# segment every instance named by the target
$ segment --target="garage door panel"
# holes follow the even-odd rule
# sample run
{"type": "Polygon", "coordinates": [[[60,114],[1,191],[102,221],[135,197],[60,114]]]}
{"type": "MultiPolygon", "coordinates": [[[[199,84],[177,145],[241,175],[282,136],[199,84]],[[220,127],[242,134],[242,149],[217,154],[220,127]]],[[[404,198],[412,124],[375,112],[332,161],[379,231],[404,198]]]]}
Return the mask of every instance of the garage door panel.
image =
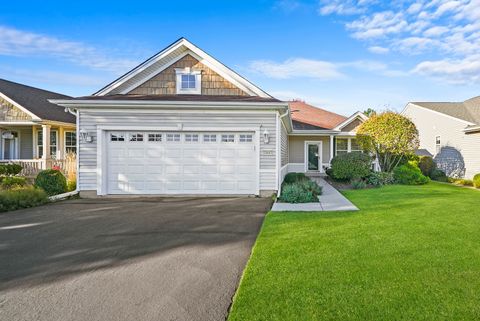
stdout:
{"type": "MultiPolygon", "coordinates": [[[[107,147],[107,175],[108,193],[116,194],[255,194],[257,184],[257,155],[254,148],[255,144],[250,142],[239,142],[237,133],[234,142],[219,142],[220,137],[217,133],[217,142],[203,142],[203,134],[199,132],[199,142],[184,142],[184,134],[180,134],[181,140],[177,142],[156,141],[151,143],[146,141],[140,142],[108,142],[107,147]]],[[[150,137],[145,133],[143,137],[150,137]]],[[[128,131],[126,135],[132,135],[128,131]]],[[[162,137],[166,137],[165,132],[162,137]]]]}

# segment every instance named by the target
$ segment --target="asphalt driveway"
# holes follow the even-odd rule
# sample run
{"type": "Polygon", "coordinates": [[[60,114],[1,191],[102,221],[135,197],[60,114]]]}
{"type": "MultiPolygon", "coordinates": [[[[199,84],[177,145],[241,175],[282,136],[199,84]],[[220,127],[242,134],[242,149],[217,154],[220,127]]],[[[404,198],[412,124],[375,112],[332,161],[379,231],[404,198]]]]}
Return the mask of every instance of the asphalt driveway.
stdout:
{"type": "Polygon", "coordinates": [[[270,205],[270,199],[252,198],[138,198],[132,199],[87,199],[67,201],[26,210],[0,214],[0,320],[63,320],[143,320],[224,320],[240,277],[266,212],[270,205]]]}

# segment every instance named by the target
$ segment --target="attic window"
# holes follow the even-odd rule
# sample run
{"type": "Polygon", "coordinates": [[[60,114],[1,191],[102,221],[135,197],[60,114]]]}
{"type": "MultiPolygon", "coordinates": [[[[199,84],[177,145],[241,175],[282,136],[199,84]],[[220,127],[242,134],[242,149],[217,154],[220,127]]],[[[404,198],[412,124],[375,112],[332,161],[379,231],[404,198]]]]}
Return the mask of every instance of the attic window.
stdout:
{"type": "Polygon", "coordinates": [[[189,68],[179,69],[175,69],[176,73],[176,85],[177,91],[176,89],[177,94],[201,94],[201,71],[196,70],[192,70],[189,68]]]}

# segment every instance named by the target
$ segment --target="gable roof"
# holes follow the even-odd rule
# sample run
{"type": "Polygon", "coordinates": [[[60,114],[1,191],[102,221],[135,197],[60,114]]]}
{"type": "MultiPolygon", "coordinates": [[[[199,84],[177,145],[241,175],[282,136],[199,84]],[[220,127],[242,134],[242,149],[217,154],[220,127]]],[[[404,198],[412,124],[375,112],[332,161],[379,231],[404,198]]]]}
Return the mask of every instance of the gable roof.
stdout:
{"type": "Polygon", "coordinates": [[[201,101],[206,102],[210,101],[217,102],[271,102],[275,103],[281,101],[275,98],[267,98],[255,96],[243,96],[221,95],[202,95],[188,94],[166,95],[143,95],[129,94],[127,95],[119,95],[97,96],[92,96],[76,97],[71,100],[82,100],[103,101],[108,100],[117,101],[121,100],[130,101],[134,100],[137,101],[173,101],[185,102],[194,101],[201,101]]]}
{"type": "Polygon", "coordinates": [[[137,87],[188,54],[192,56],[211,69],[228,81],[251,96],[257,96],[265,98],[272,98],[270,95],[211,56],[196,46],[185,38],[181,38],[128,72],[93,94],[95,96],[100,96],[116,94],[125,94],[137,87]]]}
{"type": "Polygon", "coordinates": [[[339,124],[343,122],[349,118],[311,105],[310,105],[302,101],[289,101],[292,121],[294,129],[313,129],[325,129],[330,130],[335,128],[339,124]]]}
{"type": "Polygon", "coordinates": [[[22,109],[27,111],[31,115],[38,119],[56,121],[70,123],[76,123],[76,119],[75,116],[64,111],[64,108],[49,102],[48,99],[61,99],[70,98],[72,97],[61,94],[33,87],[25,85],[2,79],[0,79],[0,94],[2,95],[13,104],[22,109]]]}
{"type": "Polygon", "coordinates": [[[412,102],[412,104],[422,107],[462,120],[475,124],[480,124],[480,96],[478,96],[467,100],[463,102],[412,102]]]}

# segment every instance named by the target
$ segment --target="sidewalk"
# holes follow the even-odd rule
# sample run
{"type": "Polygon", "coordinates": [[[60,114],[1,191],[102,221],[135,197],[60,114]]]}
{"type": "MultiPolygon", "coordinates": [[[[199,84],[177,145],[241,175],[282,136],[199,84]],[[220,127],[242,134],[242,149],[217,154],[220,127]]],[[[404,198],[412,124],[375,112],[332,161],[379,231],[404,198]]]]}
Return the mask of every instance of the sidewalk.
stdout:
{"type": "Polygon", "coordinates": [[[272,208],[272,211],[356,211],[359,209],[333,187],[329,184],[321,177],[312,177],[311,179],[317,182],[322,188],[322,194],[319,198],[319,203],[298,203],[300,204],[283,203],[275,202],[272,208]]]}

